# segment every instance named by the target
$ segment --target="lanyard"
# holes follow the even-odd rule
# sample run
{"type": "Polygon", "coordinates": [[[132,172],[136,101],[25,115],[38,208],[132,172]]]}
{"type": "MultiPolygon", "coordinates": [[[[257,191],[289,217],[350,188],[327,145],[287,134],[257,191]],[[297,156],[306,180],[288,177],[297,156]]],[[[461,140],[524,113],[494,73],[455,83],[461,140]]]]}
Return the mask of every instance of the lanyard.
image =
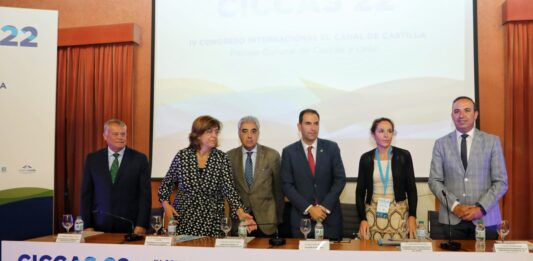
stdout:
{"type": "Polygon", "coordinates": [[[377,147],[375,151],[375,152],[379,170],[381,180],[384,186],[384,194],[386,195],[389,179],[389,174],[392,151],[392,146],[388,149],[387,158],[388,161],[386,169],[386,174],[384,178],[383,173],[381,162],[379,155],[377,147]]]}

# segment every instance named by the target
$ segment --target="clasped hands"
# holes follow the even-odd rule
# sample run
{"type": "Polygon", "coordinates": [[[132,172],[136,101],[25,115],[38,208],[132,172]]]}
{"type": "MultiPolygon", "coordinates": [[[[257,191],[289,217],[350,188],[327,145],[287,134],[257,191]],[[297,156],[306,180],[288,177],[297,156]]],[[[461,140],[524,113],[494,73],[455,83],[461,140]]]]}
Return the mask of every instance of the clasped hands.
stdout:
{"type": "Polygon", "coordinates": [[[308,213],[309,213],[311,218],[316,221],[319,220],[325,220],[327,217],[327,213],[325,209],[319,205],[314,205],[309,208],[308,213]]]}
{"type": "Polygon", "coordinates": [[[457,216],[463,220],[468,221],[479,219],[483,216],[483,214],[480,207],[472,205],[467,205],[459,204],[454,208],[452,212],[457,216]]]}

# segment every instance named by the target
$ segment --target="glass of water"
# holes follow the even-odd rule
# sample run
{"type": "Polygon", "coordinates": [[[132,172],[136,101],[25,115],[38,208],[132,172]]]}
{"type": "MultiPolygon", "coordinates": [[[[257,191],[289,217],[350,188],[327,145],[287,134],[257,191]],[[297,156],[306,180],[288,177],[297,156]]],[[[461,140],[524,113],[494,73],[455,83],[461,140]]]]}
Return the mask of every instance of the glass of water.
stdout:
{"type": "Polygon", "coordinates": [[[70,229],[73,225],[73,216],[70,214],[64,214],[62,218],[62,225],[66,230],[68,234],[70,229]]]}
{"type": "Polygon", "coordinates": [[[304,235],[304,239],[307,240],[307,237],[309,233],[310,233],[312,228],[311,227],[311,220],[308,218],[302,218],[300,224],[300,230],[303,234],[304,235]]]}
{"type": "Polygon", "coordinates": [[[227,217],[223,217],[221,220],[221,229],[225,234],[226,239],[228,236],[228,234],[231,230],[232,226],[231,219],[227,217]]]}
{"type": "Polygon", "coordinates": [[[162,225],[162,221],[161,216],[159,216],[155,215],[151,217],[151,225],[155,232],[154,231],[154,235],[157,235],[159,230],[161,229],[162,225]]]}
{"type": "Polygon", "coordinates": [[[510,225],[508,220],[502,220],[500,226],[499,224],[498,232],[500,235],[502,242],[503,244],[505,236],[509,234],[510,230],[510,225]]]}

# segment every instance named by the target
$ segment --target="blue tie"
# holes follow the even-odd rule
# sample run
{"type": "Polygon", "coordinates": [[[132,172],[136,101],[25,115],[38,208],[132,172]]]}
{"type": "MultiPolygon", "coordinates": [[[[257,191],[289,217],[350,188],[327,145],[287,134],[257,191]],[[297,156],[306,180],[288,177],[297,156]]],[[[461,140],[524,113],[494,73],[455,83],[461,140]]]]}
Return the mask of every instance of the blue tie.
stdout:
{"type": "Polygon", "coordinates": [[[253,152],[247,152],[246,151],[247,155],[245,166],[245,170],[244,175],[245,173],[245,179],[247,184],[249,188],[251,188],[253,180],[253,167],[252,160],[251,156],[253,152]]]}

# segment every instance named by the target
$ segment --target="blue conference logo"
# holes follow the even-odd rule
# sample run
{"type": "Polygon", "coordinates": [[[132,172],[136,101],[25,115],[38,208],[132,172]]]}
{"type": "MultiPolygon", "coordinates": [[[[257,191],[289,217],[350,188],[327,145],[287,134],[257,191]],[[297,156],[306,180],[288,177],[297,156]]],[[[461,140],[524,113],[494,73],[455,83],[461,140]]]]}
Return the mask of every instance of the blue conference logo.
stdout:
{"type": "MultiPolygon", "coordinates": [[[[69,257],[61,255],[56,256],[44,255],[41,256],[37,255],[22,254],[18,259],[18,261],[95,261],[99,260],[95,258],[90,256],[85,258],[76,256],[69,257]]],[[[123,257],[119,258],[108,257],[102,260],[105,261],[129,261],[128,259],[123,257]]]]}

